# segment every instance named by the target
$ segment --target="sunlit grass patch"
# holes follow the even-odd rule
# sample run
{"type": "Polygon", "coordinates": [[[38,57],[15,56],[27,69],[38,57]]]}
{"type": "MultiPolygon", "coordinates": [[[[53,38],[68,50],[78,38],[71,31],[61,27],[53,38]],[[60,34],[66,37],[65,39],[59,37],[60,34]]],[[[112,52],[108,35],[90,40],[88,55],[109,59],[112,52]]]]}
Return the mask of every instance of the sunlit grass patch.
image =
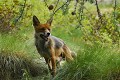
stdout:
{"type": "Polygon", "coordinates": [[[0,37],[1,38],[0,43],[1,47],[0,45],[1,50],[9,50],[13,52],[15,51],[22,52],[27,52],[28,50],[28,53],[35,53],[34,40],[34,36],[33,38],[34,34],[31,33],[33,33],[31,29],[30,31],[28,27],[28,29],[26,28],[23,29],[25,30],[20,30],[11,32],[6,34],[7,33],[2,33],[0,37]]]}

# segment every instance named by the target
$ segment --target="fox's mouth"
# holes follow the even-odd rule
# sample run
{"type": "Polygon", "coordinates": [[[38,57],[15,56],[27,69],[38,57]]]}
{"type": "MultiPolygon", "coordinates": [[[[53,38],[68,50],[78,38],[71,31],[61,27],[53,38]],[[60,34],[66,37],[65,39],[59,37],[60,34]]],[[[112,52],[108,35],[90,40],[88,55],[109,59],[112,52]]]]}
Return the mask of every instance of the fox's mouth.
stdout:
{"type": "Polygon", "coordinates": [[[39,36],[46,41],[48,41],[48,37],[50,36],[46,36],[42,34],[39,36]]]}

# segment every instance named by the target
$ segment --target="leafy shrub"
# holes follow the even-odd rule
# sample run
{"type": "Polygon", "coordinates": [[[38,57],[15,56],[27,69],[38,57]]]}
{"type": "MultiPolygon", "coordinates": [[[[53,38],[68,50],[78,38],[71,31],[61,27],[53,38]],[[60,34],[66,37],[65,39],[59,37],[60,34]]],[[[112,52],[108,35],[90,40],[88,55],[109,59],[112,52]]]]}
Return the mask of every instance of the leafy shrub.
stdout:
{"type": "MultiPolygon", "coordinates": [[[[24,0],[24,2],[23,1],[22,2],[17,0],[3,0],[0,2],[0,32],[8,32],[11,31],[13,28],[17,28],[21,26],[20,24],[22,24],[23,22],[26,21],[26,19],[31,17],[31,14],[30,13],[28,14],[29,9],[30,9],[31,5],[26,3],[26,0],[24,0]],[[19,22],[19,26],[18,25],[16,25],[19,22]],[[26,18],[23,17],[26,16],[26,18]],[[19,20],[22,20],[19,22],[19,20]],[[26,12],[26,13],[25,13],[26,12]]],[[[25,25],[24,26],[25,26],[25,25]]]]}

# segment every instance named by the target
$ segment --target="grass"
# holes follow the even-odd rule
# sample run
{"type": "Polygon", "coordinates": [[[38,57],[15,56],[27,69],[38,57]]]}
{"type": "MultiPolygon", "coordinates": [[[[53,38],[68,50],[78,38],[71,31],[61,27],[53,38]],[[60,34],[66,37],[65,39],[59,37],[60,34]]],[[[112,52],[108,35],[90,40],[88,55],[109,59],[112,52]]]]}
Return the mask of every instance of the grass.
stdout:
{"type": "Polygon", "coordinates": [[[33,51],[35,51],[35,47],[31,45],[34,45],[34,38],[32,34],[29,33],[33,31],[29,31],[29,29],[23,29],[25,30],[20,30],[16,32],[13,32],[15,31],[8,33],[10,34],[2,34],[1,37],[1,46],[2,44],[1,48],[0,46],[1,50],[9,50],[13,52],[15,51],[22,52],[27,52],[31,54],[36,52],[33,51]]]}
{"type": "Polygon", "coordinates": [[[114,47],[108,48],[110,47],[103,45],[95,44],[91,46],[86,45],[81,49],[83,50],[78,51],[78,55],[76,59],[72,62],[69,64],[63,65],[65,66],[61,69],[60,70],[56,77],[55,76],[54,80],[119,80],[120,78],[120,57],[119,50],[115,50],[117,49],[114,47]]]}

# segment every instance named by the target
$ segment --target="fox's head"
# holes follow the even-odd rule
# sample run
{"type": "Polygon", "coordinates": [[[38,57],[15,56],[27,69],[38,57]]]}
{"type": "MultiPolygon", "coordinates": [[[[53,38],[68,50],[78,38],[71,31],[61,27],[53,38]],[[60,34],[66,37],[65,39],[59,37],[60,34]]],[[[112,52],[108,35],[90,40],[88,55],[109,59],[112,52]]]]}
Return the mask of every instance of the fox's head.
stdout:
{"type": "Polygon", "coordinates": [[[51,27],[52,19],[48,20],[45,24],[41,24],[39,20],[36,16],[33,16],[33,24],[35,31],[35,36],[37,36],[37,37],[47,41],[50,35],[51,35],[50,30],[51,32],[51,27]]]}

